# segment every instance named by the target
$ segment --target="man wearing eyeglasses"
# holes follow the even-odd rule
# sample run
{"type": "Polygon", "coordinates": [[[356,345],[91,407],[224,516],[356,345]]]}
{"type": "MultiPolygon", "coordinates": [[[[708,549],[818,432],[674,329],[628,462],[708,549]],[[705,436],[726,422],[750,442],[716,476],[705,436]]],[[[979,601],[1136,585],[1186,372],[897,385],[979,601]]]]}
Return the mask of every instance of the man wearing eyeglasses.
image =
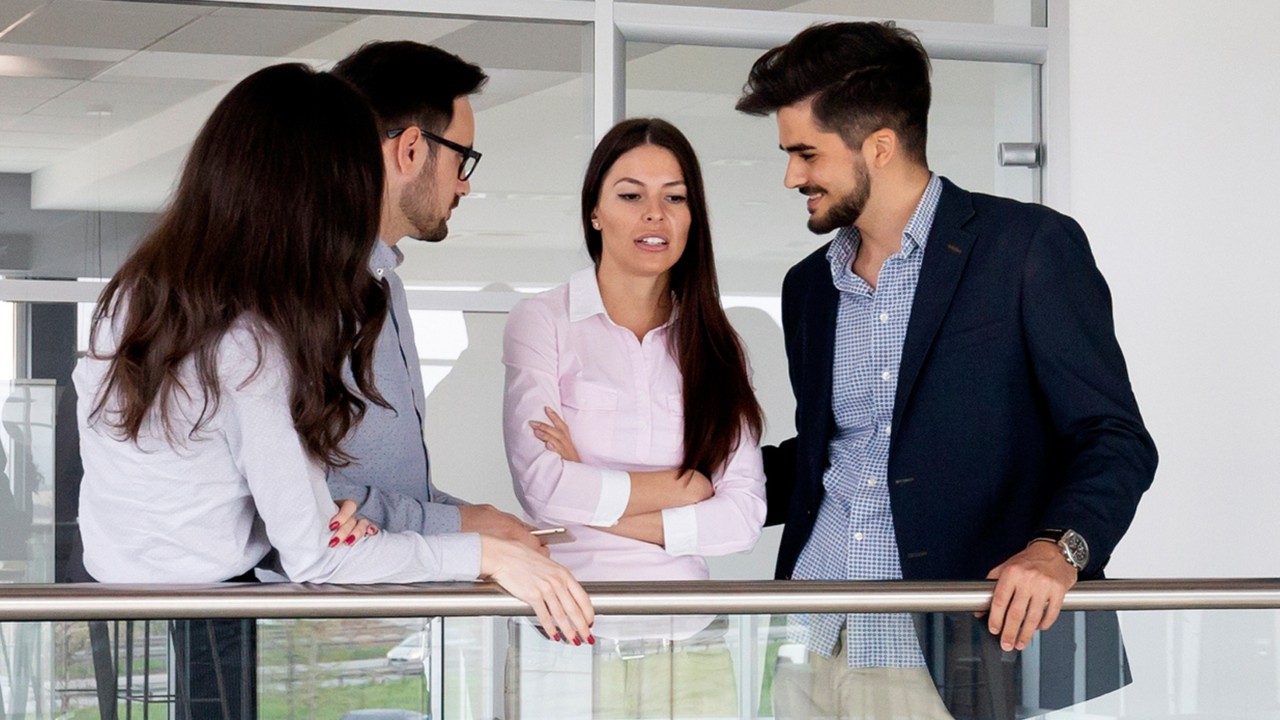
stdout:
{"type": "MultiPolygon", "coordinates": [[[[482,69],[436,47],[407,41],[369,43],[339,62],[331,71],[363,93],[378,119],[385,170],[385,190],[379,238],[370,259],[370,272],[385,281],[389,296],[389,317],[382,330],[374,355],[376,386],[392,408],[369,403],[363,419],[343,447],[355,459],[349,466],[331,471],[328,480],[333,498],[354,500],[359,516],[379,527],[430,534],[476,532],[542,547],[525,523],[488,505],[470,505],[435,488],[431,480],[428,452],[423,439],[424,389],[405,291],[396,269],[404,258],[396,246],[404,237],[433,243],[446,238],[451,211],[470,190],[469,179],[482,155],[473,149],[476,119],[468,98],[488,81],[482,69]]],[[[336,526],[332,544],[356,542],[363,529],[336,526]]]]}

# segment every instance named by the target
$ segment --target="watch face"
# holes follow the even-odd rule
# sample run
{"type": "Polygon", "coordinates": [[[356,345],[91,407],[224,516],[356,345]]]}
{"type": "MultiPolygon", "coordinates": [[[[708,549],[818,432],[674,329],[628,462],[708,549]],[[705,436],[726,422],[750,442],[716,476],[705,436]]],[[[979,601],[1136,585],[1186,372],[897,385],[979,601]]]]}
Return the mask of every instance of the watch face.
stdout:
{"type": "Polygon", "coordinates": [[[1067,530],[1062,536],[1059,542],[1068,557],[1069,561],[1079,569],[1083,569],[1088,564],[1089,552],[1087,543],[1081,535],[1071,530],[1067,530]]]}

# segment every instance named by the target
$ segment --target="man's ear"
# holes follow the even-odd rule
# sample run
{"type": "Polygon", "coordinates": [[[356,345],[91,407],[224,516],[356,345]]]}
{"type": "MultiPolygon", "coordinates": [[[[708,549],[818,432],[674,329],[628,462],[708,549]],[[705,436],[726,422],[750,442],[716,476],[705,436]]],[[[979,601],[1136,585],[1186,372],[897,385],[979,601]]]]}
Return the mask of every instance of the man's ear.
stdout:
{"type": "Polygon", "coordinates": [[[863,147],[864,158],[869,166],[882,168],[889,164],[897,155],[900,150],[899,139],[895,131],[889,128],[882,128],[870,134],[864,142],[863,147]]]}
{"type": "Polygon", "coordinates": [[[384,151],[391,153],[390,161],[388,167],[394,169],[398,174],[411,175],[416,175],[416,166],[420,162],[423,149],[423,144],[420,132],[416,127],[411,127],[395,138],[384,142],[384,151]]]}

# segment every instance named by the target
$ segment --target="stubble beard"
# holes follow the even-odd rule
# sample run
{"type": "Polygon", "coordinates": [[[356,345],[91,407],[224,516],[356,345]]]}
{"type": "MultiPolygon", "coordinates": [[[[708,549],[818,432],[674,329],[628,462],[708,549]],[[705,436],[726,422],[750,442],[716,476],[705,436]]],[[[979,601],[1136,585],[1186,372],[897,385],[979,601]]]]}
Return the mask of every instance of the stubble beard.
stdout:
{"type": "Polygon", "coordinates": [[[833,199],[834,205],[824,214],[811,214],[807,224],[811,233],[823,235],[844,227],[851,227],[860,217],[865,208],[871,193],[871,180],[865,163],[860,157],[855,166],[855,185],[853,190],[845,196],[833,199]]]}
{"type": "MultiPolygon", "coordinates": [[[[447,213],[435,213],[432,207],[435,196],[435,184],[433,180],[434,164],[424,166],[418,177],[407,185],[400,199],[400,209],[412,228],[410,237],[416,240],[426,242],[440,242],[448,236],[447,213]]],[[[455,196],[453,206],[458,204],[455,196]]]]}

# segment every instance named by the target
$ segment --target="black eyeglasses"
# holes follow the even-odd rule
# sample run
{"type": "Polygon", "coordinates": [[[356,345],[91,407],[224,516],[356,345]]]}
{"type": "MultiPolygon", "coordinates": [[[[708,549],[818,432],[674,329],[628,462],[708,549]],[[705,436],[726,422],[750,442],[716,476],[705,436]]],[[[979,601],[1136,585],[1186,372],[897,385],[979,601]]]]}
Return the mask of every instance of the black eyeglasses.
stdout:
{"type": "MultiPolygon", "coordinates": [[[[467,181],[477,167],[483,154],[471,148],[452,141],[422,129],[418,128],[422,136],[456,152],[461,156],[461,160],[458,172],[458,181],[467,181]]],[[[385,134],[388,139],[395,139],[410,128],[406,127],[389,131],[385,134]]]]}

